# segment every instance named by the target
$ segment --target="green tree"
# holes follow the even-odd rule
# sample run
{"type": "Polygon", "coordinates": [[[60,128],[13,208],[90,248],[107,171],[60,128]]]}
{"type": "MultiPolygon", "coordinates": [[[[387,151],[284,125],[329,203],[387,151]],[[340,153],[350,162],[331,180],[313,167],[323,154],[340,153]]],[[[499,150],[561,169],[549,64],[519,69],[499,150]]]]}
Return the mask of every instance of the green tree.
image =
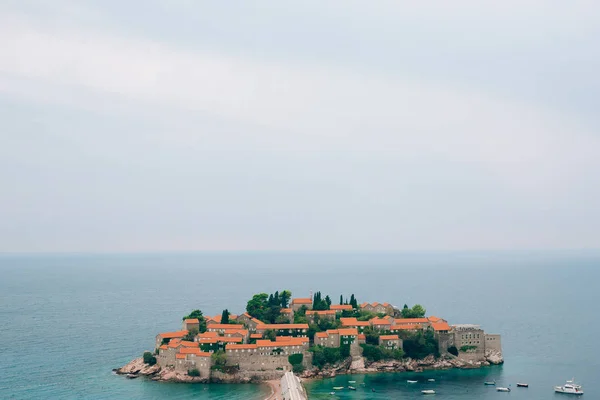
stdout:
{"type": "Polygon", "coordinates": [[[277,334],[276,334],[275,330],[269,329],[264,332],[264,338],[273,341],[277,340],[276,339],[277,334]]]}
{"type": "Polygon", "coordinates": [[[404,304],[404,308],[403,308],[401,313],[403,318],[422,318],[425,316],[426,312],[425,308],[419,304],[415,304],[412,308],[408,308],[408,306],[404,304]]]}
{"type": "Polygon", "coordinates": [[[355,294],[352,294],[350,300],[350,304],[354,309],[358,309],[358,303],[354,295],[355,294]]]}
{"type": "Polygon", "coordinates": [[[291,299],[292,294],[291,291],[287,290],[283,290],[280,294],[280,303],[282,308],[288,308],[290,299],[291,299]]]}
{"type": "Polygon", "coordinates": [[[269,295],[265,293],[260,293],[254,295],[251,300],[248,301],[246,308],[247,313],[256,319],[262,320],[266,309],[268,308],[268,301],[269,295]]]}
{"type": "Polygon", "coordinates": [[[221,316],[221,324],[229,324],[229,320],[230,314],[228,310],[229,309],[224,309],[221,316]]]}
{"type": "Polygon", "coordinates": [[[155,357],[153,356],[151,352],[144,352],[143,355],[143,361],[145,364],[154,365],[155,365],[157,361],[155,357]]]}
{"type": "Polygon", "coordinates": [[[435,338],[433,331],[430,329],[423,331],[419,331],[409,336],[403,340],[403,347],[406,354],[409,357],[417,359],[422,359],[429,355],[434,355],[435,357],[439,357],[439,353],[438,342],[435,338]]]}
{"type": "Polygon", "coordinates": [[[343,295],[340,295],[340,303],[338,304],[343,305],[344,304],[343,299],[343,295]]]}
{"type": "Polygon", "coordinates": [[[202,312],[198,309],[192,311],[189,315],[183,317],[182,320],[189,319],[198,319],[199,321],[199,332],[202,333],[206,332],[207,326],[206,321],[204,317],[202,312]]]}
{"type": "Polygon", "coordinates": [[[200,372],[197,368],[193,368],[195,369],[188,370],[188,375],[192,377],[198,377],[200,376],[200,372]]]}
{"type": "Polygon", "coordinates": [[[327,305],[326,309],[329,310],[332,303],[331,299],[328,294],[327,296],[326,294],[325,301],[327,305]]]}
{"type": "Polygon", "coordinates": [[[223,350],[216,350],[211,356],[212,361],[213,363],[213,367],[211,368],[222,371],[223,370],[225,366],[227,361],[225,351],[223,350]]]}
{"type": "Polygon", "coordinates": [[[184,338],[184,340],[189,341],[194,341],[194,339],[199,332],[199,329],[195,327],[193,327],[189,329],[188,333],[184,338]]]}

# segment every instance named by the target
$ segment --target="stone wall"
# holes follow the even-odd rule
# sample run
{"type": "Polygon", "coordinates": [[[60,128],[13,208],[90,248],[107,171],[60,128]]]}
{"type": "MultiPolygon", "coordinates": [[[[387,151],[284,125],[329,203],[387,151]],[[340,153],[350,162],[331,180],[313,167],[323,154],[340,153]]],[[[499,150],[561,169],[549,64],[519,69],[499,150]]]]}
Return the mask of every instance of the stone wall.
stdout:
{"type": "Polygon", "coordinates": [[[501,340],[501,338],[499,334],[485,334],[485,350],[489,350],[496,351],[502,353],[501,340]]]}

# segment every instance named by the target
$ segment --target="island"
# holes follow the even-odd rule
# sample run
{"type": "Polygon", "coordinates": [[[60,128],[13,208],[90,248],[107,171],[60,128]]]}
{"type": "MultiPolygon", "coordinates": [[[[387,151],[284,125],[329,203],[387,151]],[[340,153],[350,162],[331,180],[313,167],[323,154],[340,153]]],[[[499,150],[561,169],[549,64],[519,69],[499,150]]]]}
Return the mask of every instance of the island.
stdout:
{"type": "Polygon", "coordinates": [[[277,382],[287,371],[303,378],[331,377],[338,374],[353,373],[419,371],[430,369],[475,368],[503,363],[500,334],[487,334],[478,324],[451,324],[443,318],[426,315],[426,309],[420,305],[397,307],[385,302],[359,303],[353,293],[350,298],[342,296],[334,303],[330,296],[315,292],[304,298],[293,298],[290,290],[256,294],[248,301],[245,312],[239,315],[231,314],[227,308],[218,316],[204,316],[201,310],[195,310],[183,317],[180,330],[160,333],[155,338],[154,349],[115,371],[130,378],[145,376],[158,381],[217,383],[277,382]]]}

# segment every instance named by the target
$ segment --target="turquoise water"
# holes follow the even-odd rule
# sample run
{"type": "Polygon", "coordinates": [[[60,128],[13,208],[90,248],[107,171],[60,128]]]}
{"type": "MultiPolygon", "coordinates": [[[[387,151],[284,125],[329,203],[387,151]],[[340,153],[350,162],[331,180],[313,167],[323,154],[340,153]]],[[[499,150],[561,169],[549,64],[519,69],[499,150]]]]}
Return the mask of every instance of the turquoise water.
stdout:
{"type": "Polygon", "coordinates": [[[338,298],[340,293],[355,293],[359,301],[388,301],[397,305],[418,302],[426,305],[428,313],[447,318],[451,323],[480,323],[487,332],[502,334],[506,362],[504,366],[472,371],[435,372],[420,374],[375,374],[351,378],[366,385],[355,392],[345,391],[334,397],[327,394],[334,385],[347,386],[348,376],[307,384],[312,398],[381,399],[414,397],[425,387],[434,386],[439,394],[435,398],[454,399],[484,399],[502,396],[526,399],[561,398],[552,392],[552,387],[573,376],[585,386],[586,398],[600,398],[599,382],[600,364],[596,349],[596,339],[600,326],[597,308],[599,302],[600,254],[572,253],[333,254],[253,253],[207,254],[27,256],[0,256],[0,399],[54,398],[127,399],[263,399],[269,390],[259,385],[197,385],[157,383],[141,379],[129,380],[112,374],[111,369],[122,365],[153,346],[155,333],[178,328],[181,316],[197,307],[209,314],[219,314],[224,306],[240,312],[253,292],[289,288],[298,296],[307,296],[309,290],[320,290],[338,298]],[[531,384],[529,389],[515,389],[509,394],[497,393],[481,383],[492,378],[505,386],[523,380],[531,384]],[[421,383],[408,386],[405,381],[413,376],[422,381],[434,376],[436,384],[421,383]]]}

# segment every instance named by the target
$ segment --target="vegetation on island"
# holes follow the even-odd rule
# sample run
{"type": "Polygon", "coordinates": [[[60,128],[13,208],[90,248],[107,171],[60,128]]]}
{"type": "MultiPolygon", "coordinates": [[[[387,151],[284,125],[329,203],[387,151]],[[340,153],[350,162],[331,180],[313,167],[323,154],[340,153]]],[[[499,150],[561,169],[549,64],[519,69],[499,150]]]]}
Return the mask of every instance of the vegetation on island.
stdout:
{"type": "Polygon", "coordinates": [[[151,366],[156,364],[157,360],[155,356],[150,352],[144,352],[143,355],[143,362],[151,366]]]}
{"type": "MultiPolygon", "coordinates": [[[[281,310],[291,307],[292,293],[288,289],[269,293],[260,293],[253,295],[246,305],[246,311],[250,316],[268,324],[309,324],[307,335],[311,344],[309,350],[312,354],[312,365],[321,368],[327,365],[333,365],[350,357],[350,344],[342,344],[338,347],[325,347],[313,344],[316,333],[342,328],[341,318],[355,318],[359,321],[368,321],[376,317],[385,317],[387,313],[377,313],[361,309],[354,293],[349,297],[339,296],[339,305],[351,305],[351,310],[344,310],[335,314],[335,318],[311,314],[307,315],[308,307],[302,306],[293,313],[293,320],[281,310]]],[[[387,335],[391,332],[377,330],[368,325],[362,332],[365,336],[365,343],[361,345],[364,357],[369,361],[392,360],[399,360],[406,357],[421,359],[429,355],[439,356],[438,344],[431,329],[413,332],[405,331],[399,333],[399,337],[403,340],[403,348],[384,347],[379,345],[381,335],[387,335]]],[[[200,345],[204,351],[212,351],[212,369],[224,372],[235,370],[236,366],[228,366],[226,355],[222,348],[211,344],[200,345]]],[[[417,303],[410,307],[406,305],[394,313],[393,317],[410,318],[424,318],[427,309],[417,303]]],[[[197,334],[207,332],[207,323],[201,311],[196,309],[182,319],[198,318],[200,328],[191,328],[184,339],[192,341],[197,334]]],[[[332,298],[317,291],[312,297],[312,311],[331,310],[332,298]]],[[[292,354],[288,359],[295,372],[303,372],[303,354],[292,354]]],[[[223,309],[220,324],[238,323],[232,319],[228,309],[223,309]]],[[[263,335],[264,339],[275,340],[278,333],[274,330],[266,330],[263,335]]],[[[150,353],[144,353],[144,363],[156,363],[156,358],[150,353]]],[[[456,347],[447,349],[452,354],[458,354],[456,347]]],[[[460,351],[471,351],[463,346],[460,351]]],[[[255,338],[249,343],[255,343],[255,338]]]]}
{"type": "Polygon", "coordinates": [[[477,346],[473,345],[464,345],[460,347],[460,351],[463,352],[469,352],[473,351],[477,349],[477,346]]]}

